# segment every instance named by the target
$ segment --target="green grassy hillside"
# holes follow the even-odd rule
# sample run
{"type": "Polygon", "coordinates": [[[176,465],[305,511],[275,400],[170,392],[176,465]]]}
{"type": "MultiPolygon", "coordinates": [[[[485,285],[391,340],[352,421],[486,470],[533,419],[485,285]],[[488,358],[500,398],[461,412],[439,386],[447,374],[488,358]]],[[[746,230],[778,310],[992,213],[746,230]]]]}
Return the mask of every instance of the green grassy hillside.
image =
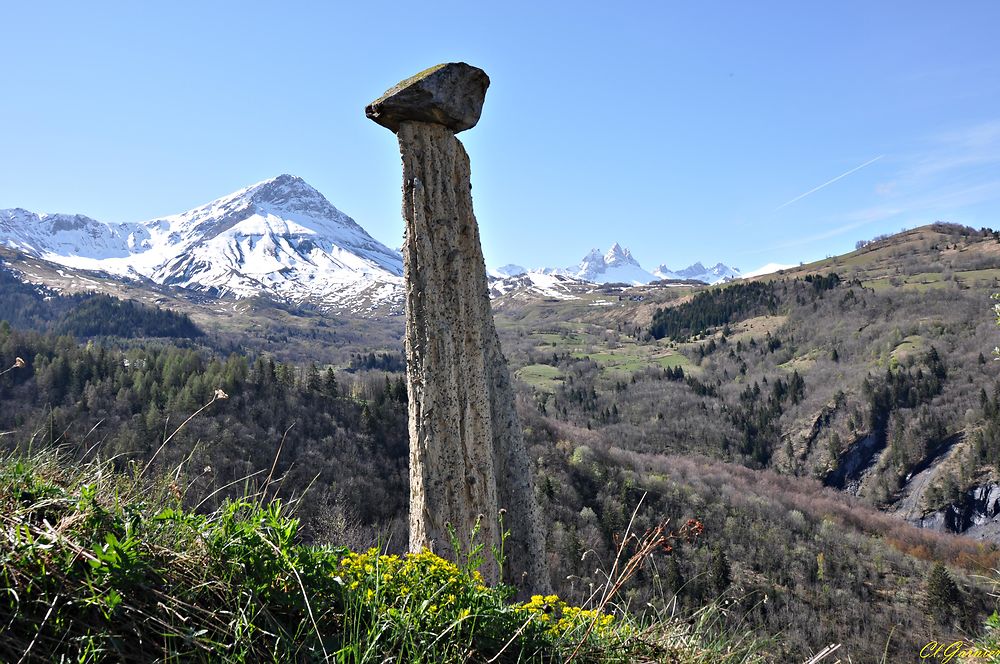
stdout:
{"type": "MultiPolygon", "coordinates": [[[[31,456],[6,456],[0,462],[0,658],[12,662],[95,661],[260,662],[266,661],[405,662],[748,662],[757,660],[757,642],[710,635],[713,608],[704,609],[693,625],[665,616],[638,621],[628,613],[610,586],[594,598],[591,610],[572,606],[553,595],[513,602],[510,589],[485,587],[476,570],[478,552],[459,552],[460,565],[426,552],[403,556],[351,551],[339,545],[303,545],[292,507],[263,497],[267,489],[230,500],[211,513],[184,509],[179,483],[121,476],[105,463],[75,464],[49,453],[31,456]]],[[[647,541],[661,553],[667,537],[647,541]]]]}

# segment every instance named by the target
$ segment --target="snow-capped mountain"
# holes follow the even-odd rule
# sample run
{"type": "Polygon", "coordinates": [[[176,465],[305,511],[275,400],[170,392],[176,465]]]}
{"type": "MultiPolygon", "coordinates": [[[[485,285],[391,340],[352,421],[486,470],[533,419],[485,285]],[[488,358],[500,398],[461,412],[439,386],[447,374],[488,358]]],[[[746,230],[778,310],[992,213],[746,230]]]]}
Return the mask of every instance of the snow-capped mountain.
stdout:
{"type": "Polygon", "coordinates": [[[138,223],[107,224],[79,215],[41,215],[18,209],[0,211],[0,244],[70,267],[103,271],[120,276],[148,278],[157,283],[241,298],[265,293],[292,302],[310,301],[335,310],[367,311],[402,302],[402,260],[400,254],[380,243],[301,178],[283,175],[251,186],[185,213],[138,223]]]}
{"type": "Polygon", "coordinates": [[[40,215],[19,208],[0,211],[0,242],[15,249],[40,257],[44,254],[63,255],[85,254],[100,259],[125,257],[131,254],[129,243],[135,229],[126,224],[108,225],[85,216],[64,214],[40,215]]]}
{"type": "MultiPolygon", "coordinates": [[[[402,258],[400,252],[383,245],[299,177],[283,175],[251,186],[184,213],[137,223],[108,224],[82,215],[39,214],[20,209],[0,210],[0,244],[60,265],[203,292],[210,295],[242,298],[265,294],[290,302],[310,302],[329,310],[359,313],[401,312],[403,299],[402,258]]],[[[511,263],[490,272],[493,297],[516,291],[548,298],[573,299],[590,284],[622,283],[640,285],[663,279],[693,279],[712,284],[744,275],[720,263],[709,269],[698,263],[675,272],[662,265],[652,272],[646,271],[626,248],[615,242],[605,253],[595,249],[570,268],[529,270],[511,263]]]]}
{"type": "Polygon", "coordinates": [[[652,271],[659,279],[692,279],[711,284],[742,278],[744,276],[738,268],[733,268],[720,263],[710,268],[706,268],[700,261],[686,268],[674,271],[662,264],[652,271]]]}
{"type": "Polygon", "coordinates": [[[528,270],[520,265],[512,264],[508,264],[489,271],[489,275],[498,278],[514,277],[515,276],[526,274],[528,270]]]}
{"type": "Polygon", "coordinates": [[[542,269],[543,273],[564,275],[594,283],[615,283],[644,284],[657,280],[655,276],[642,268],[634,258],[629,250],[622,247],[616,242],[603,254],[595,248],[576,265],[563,269],[542,269]]]}
{"type": "MultiPolygon", "coordinates": [[[[672,271],[665,265],[661,265],[651,272],[644,269],[632,255],[630,251],[615,242],[606,253],[594,248],[577,265],[566,268],[544,268],[537,270],[528,271],[529,275],[535,272],[552,275],[563,275],[594,283],[624,283],[639,285],[663,279],[682,280],[696,280],[711,284],[743,277],[739,270],[720,263],[711,268],[706,268],[700,261],[682,270],[672,271]]],[[[494,271],[499,276],[508,276],[502,274],[504,268],[494,271]]]]}
{"type": "Polygon", "coordinates": [[[566,275],[549,273],[535,270],[505,277],[492,279],[490,283],[490,297],[495,298],[515,292],[521,295],[536,296],[559,300],[573,300],[578,299],[577,292],[587,292],[593,288],[593,284],[566,275]]]}

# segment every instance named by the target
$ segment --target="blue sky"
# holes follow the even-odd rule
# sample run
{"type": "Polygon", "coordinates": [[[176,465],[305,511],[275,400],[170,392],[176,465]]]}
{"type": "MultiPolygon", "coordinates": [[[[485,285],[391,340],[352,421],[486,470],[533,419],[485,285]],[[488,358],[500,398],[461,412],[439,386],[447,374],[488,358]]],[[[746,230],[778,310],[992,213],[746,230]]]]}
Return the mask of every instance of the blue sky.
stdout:
{"type": "Polygon", "coordinates": [[[439,61],[463,60],[484,68],[493,79],[479,126],[460,135],[472,158],[475,203],[488,263],[534,266],[575,264],[590,248],[621,242],[648,268],[664,262],[674,269],[699,259],[751,269],[768,262],[796,263],[850,250],[856,240],[940,219],[1000,228],[1000,50],[995,45],[1000,6],[997,2],[652,2],[613,7],[613,3],[283,3],[178,1],[169,3],[6,3],[0,10],[0,206],[85,214],[106,221],[136,221],[188,209],[241,187],[286,172],[302,176],[387,245],[400,245],[400,164],[394,136],[364,117],[363,106],[397,81],[439,61]]]}

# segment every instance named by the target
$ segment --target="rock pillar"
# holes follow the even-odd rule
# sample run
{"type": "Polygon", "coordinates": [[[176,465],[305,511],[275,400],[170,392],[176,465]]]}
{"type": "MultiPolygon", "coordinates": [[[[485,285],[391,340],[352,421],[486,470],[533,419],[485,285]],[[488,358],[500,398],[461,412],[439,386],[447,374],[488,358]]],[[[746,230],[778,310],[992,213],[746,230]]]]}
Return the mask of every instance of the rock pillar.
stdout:
{"type": "Polygon", "coordinates": [[[478,226],[473,212],[468,155],[454,134],[477,124],[489,81],[484,71],[460,62],[434,67],[395,86],[365,109],[368,117],[397,133],[403,164],[403,215],[407,224],[403,251],[406,294],[406,346],[409,405],[410,477],[410,551],[428,549],[451,558],[450,525],[467,552],[472,544],[469,537],[479,522],[477,542],[485,544],[482,572],[487,582],[496,583],[501,575],[490,551],[502,545],[498,513],[509,536],[504,546],[506,562],[502,580],[539,593],[549,588],[544,555],[544,538],[508,367],[501,350],[492,315],[478,226]]]}

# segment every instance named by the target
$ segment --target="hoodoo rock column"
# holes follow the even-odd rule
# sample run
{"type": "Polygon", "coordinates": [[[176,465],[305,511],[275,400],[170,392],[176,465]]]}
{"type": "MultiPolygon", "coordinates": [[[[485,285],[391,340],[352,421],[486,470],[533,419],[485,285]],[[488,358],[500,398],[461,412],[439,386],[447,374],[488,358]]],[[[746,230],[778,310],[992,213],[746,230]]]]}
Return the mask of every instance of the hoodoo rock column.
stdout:
{"type": "Polygon", "coordinates": [[[455,133],[473,127],[478,122],[489,81],[484,71],[463,63],[450,63],[431,68],[398,84],[366,108],[367,117],[397,133],[403,164],[403,215],[405,219],[404,271],[406,288],[406,346],[409,407],[410,471],[410,551],[428,548],[446,557],[451,555],[449,525],[468,551],[472,530],[480,523],[478,542],[485,543],[483,577],[492,584],[500,580],[500,571],[489,552],[502,544],[497,514],[503,509],[503,528],[511,533],[505,544],[506,565],[502,580],[542,593],[548,586],[542,529],[507,362],[502,354],[489,301],[487,276],[471,196],[469,159],[455,133]]]}

